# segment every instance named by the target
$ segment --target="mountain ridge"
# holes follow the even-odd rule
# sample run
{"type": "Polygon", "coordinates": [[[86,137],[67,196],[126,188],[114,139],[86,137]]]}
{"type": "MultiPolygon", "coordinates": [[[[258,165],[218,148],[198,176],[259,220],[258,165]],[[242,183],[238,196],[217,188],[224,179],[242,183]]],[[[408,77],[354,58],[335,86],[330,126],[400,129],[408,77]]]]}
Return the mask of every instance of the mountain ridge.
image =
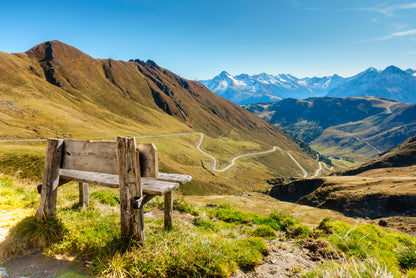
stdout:
{"type": "Polygon", "coordinates": [[[245,74],[241,74],[233,76],[224,71],[220,74],[209,80],[201,80],[200,82],[216,93],[240,105],[259,103],[271,102],[285,98],[296,98],[303,99],[311,97],[320,97],[324,96],[337,97],[344,97],[355,96],[359,97],[370,96],[384,97],[402,102],[416,103],[416,71],[412,69],[408,69],[404,71],[395,66],[391,65],[382,70],[371,67],[353,76],[345,78],[335,74],[331,76],[298,78],[288,74],[284,74],[272,75],[264,73],[251,75],[245,74]]]}

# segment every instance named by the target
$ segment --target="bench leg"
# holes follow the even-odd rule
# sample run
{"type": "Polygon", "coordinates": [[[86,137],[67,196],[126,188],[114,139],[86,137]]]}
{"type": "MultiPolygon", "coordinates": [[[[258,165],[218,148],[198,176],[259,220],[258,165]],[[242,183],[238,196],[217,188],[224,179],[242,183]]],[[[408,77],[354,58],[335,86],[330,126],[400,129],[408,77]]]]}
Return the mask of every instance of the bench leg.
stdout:
{"type": "Polygon", "coordinates": [[[55,217],[56,208],[57,190],[59,183],[59,170],[61,162],[63,147],[63,139],[48,139],[46,152],[41,191],[40,203],[39,208],[36,213],[36,216],[39,221],[55,217]]]}
{"type": "Polygon", "coordinates": [[[139,154],[136,150],[136,143],[134,138],[129,138],[117,137],[117,159],[119,175],[120,201],[120,211],[121,217],[120,221],[121,227],[121,236],[125,239],[132,239],[137,240],[143,244],[145,243],[143,208],[142,204],[139,204],[138,209],[134,209],[135,205],[134,199],[138,198],[139,199],[143,197],[140,179],[140,175],[139,154]]]}
{"type": "Polygon", "coordinates": [[[89,183],[79,182],[79,202],[82,209],[85,209],[89,207],[89,183]]]}
{"type": "Polygon", "coordinates": [[[173,191],[170,191],[164,195],[165,200],[164,203],[164,225],[165,229],[171,229],[173,224],[173,191]]]}

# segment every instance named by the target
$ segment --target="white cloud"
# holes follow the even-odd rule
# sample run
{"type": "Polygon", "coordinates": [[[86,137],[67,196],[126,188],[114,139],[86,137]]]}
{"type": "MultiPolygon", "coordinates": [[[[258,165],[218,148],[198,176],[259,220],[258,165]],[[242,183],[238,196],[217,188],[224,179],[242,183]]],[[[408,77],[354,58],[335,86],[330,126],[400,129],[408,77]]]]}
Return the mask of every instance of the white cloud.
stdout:
{"type": "Polygon", "coordinates": [[[392,33],[386,36],[374,39],[373,39],[374,41],[381,40],[386,40],[398,37],[408,36],[412,35],[416,35],[416,29],[412,29],[410,30],[409,30],[397,32],[392,33]]]}
{"type": "Polygon", "coordinates": [[[368,11],[382,14],[389,17],[393,16],[395,11],[416,9],[416,2],[411,2],[402,4],[390,5],[388,4],[392,1],[387,1],[389,2],[384,2],[380,4],[373,7],[364,8],[360,8],[346,9],[349,11],[368,11]]]}

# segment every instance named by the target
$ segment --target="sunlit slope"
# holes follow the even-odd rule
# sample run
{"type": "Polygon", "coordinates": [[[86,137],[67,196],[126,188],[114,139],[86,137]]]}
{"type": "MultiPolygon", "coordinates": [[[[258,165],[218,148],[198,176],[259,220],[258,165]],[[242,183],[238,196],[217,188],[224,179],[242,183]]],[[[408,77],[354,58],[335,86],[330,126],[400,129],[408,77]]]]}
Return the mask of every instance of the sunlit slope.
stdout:
{"type": "MultiPolygon", "coordinates": [[[[0,52],[0,139],[26,139],[55,137],[101,139],[114,139],[118,135],[129,136],[156,135],[138,140],[155,142],[159,150],[161,167],[165,171],[188,173],[195,177],[195,181],[182,189],[190,193],[233,192],[243,189],[265,188],[265,179],[277,176],[293,177],[302,175],[302,171],[289,157],[285,151],[289,151],[307,172],[314,173],[318,167],[318,163],[300,150],[297,144],[280,130],[238,106],[216,95],[197,82],[186,80],[150,61],[144,62],[137,60],[126,62],[109,59],[95,59],[72,47],[57,41],[50,41],[36,46],[25,53],[9,54],[0,52]],[[235,156],[256,151],[270,150],[276,145],[282,149],[271,153],[238,159],[234,166],[224,172],[213,172],[211,159],[197,150],[201,134],[205,134],[201,147],[215,157],[219,168],[227,166],[235,156]],[[173,134],[165,137],[157,137],[164,134],[173,134]]],[[[11,171],[19,169],[23,173],[34,166],[33,172],[41,172],[42,155],[38,155],[45,143],[23,148],[24,143],[13,143],[3,142],[0,147],[2,168],[11,171]],[[13,159],[20,162],[12,164],[13,159]]]]}

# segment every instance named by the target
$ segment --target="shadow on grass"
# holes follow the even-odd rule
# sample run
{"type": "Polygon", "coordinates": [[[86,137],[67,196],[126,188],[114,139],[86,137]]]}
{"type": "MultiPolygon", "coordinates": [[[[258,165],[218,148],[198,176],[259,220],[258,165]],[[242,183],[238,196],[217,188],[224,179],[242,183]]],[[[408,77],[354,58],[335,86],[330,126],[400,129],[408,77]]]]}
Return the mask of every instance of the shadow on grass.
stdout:
{"type": "Polygon", "coordinates": [[[10,230],[8,235],[3,242],[0,243],[0,258],[7,258],[21,254],[30,250],[41,250],[53,244],[62,240],[66,232],[65,227],[59,219],[51,219],[44,221],[37,221],[36,216],[30,216],[23,219],[12,228],[10,230]]]}

